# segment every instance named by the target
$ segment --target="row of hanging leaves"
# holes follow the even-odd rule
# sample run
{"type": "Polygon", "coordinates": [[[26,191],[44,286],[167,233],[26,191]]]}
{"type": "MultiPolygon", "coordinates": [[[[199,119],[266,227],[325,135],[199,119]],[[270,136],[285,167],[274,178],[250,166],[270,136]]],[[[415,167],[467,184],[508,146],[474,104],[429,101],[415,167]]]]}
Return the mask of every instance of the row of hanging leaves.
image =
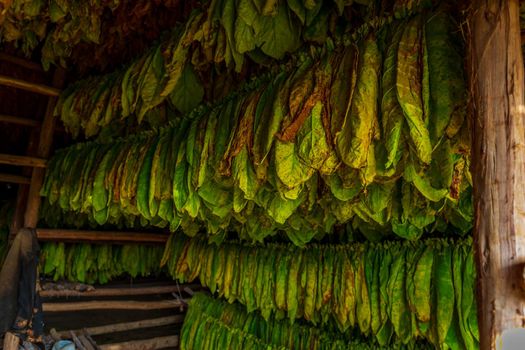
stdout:
{"type": "Polygon", "coordinates": [[[357,330],[363,335],[372,337],[381,347],[395,343],[408,344],[418,339],[426,339],[438,349],[477,349],[479,339],[474,291],[475,283],[475,271],[470,239],[459,241],[432,239],[415,242],[359,243],[338,245],[312,244],[302,249],[289,244],[248,245],[234,242],[223,243],[219,246],[198,238],[187,239],[182,234],[171,238],[163,259],[173,277],[183,282],[190,282],[196,279],[230,303],[239,302],[250,312],[257,310],[265,320],[284,319],[290,324],[301,318],[319,327],[329,325],[343,334],[357,330]]]}
{"type": "Polygon", "coordinates": [[[428,349],[428,344],[420,343],[412,343],[408,346],[397,344],[383,347],[360,337],[348,337],[336,332],[331,332],[308,325],[291,324],[287,321],[271,317],[265,320],[257,313],[250,313],[241,305],[237,303],[231,304],[223,300],[213,298],[203,293],[197,293],[192,297],[181,333],[180,344],[182,350],[203,349],[264,349],[291,349],[306,350],[310,349],[329,350],[342,350],[346,349],[361,350],[411,350],[428,349]]]}
{"type": "Polygon", "coordinates": [[[247,91],[232,95],[213,108],[202,106],[169,127],[104,144],[94,142],[79,144],[57,153],[50,162],[41,195],[64,210],[85,213],[99,224],[133,222],[139,216],[144,226],[181,227],[190,236],[204,226],[211,235],[234,230],[244,238],[260,240],[283,229],[293,242],[300,245],[332,231],[334,225],[351,222],[371,239],[381,238],[390,232],[407,239],[418,239],[424,231],[444,231],[450,223],[458,232],[467,232],[472,224],[471,180],[469,170],[469,135],[465,115],[465,90],[460,49],[456,46],[455,25],[445,13],[436,12],[390,23],[378,31],[372,31],[355,45],[343,46],[314,60],[307,55],[294,67],[283,69],[269,79],[254,82],[247,91]]]}

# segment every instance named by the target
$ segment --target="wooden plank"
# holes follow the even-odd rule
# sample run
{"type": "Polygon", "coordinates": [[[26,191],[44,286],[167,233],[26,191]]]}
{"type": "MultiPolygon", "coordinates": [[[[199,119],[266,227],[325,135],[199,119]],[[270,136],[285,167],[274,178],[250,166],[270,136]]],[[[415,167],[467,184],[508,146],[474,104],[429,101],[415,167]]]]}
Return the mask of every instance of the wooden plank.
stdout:
{"type": "Polygon", "coordinates": [[[74,290],[43,290],[39,293],[41,297],[45,298],[68,297],[95,297],[118,296],[154,295],[161,294],[170,294],[174,292],[178,292],[179,288],[175,285],[171,285],[169,286],[145,287],[110,288],[99,288],[92,290],[83,292],[74,290]]]}
{"type": "Polygon", "coordinates": [[[164,234],[141,232],[106,231],[71,230],[65,229],[49,229],[37,228],[36,230],[38,239],[42,241],[68,241],[81,242],[104,243],[110,242],[113,243],[137,243],[160,244],[165,244],[169,238],[169,234],[164,234]]]}
{"type": "Polygon", "coordinates": [[[4,154],[0,154],[0,164],[5,164],[19,166],[24,166],[44,168],[46,167],[47,161],[46,159],[35,157],[4,154]]]}
{"type": "Polygon", "coordinates": [[[52,303],[43,303],[43,312],[65,312],[74,311],[97,310],[156,310],[163,309],[184,308],[186,304],[186,301],[174,300],[150,301],[115,301],[96,301],[74,302],[52,303]]]}
{"type": "Polygon", "coordinates": [[[40,94],[44,95],[57,97],[61,93],[60,89],[59,89],[41,84],[33,83],[18,79],[2,75],[0,75],[0,85],[11,87],[23,90],[40,94]]]}
{"type": "Polygon", "coordinates": [[[19,184],[29,184],[30,182],[30,178],[28,177],[10,174],[0,173],[0,182],[12,183],[19,184]]]}
{"type": "Polygon", "coordinates": [[[517,0],[476,0],[471,6],[473,10],[469,17],[470,39],[469,47],[470,73],[470,89],[473,95],[472,133],[473,137],[472,168],[475,213],[474,242],[477,267],[477,299],[480,342],[480,350],[495,349],[506,331],[522,327],[525,323],[525,298],[519,282],[525,261],[525,123],[524,66],[521,48],[519,21],[519,4],[517,0]]]}
{"type": "Polygon", "coordinates": [[[179,341],[178,336],[166,336],[164,337],[159,337],[150,339],[125,342],[121,343],[109,344],[99,345],[100,349],[105,350],[145,350],[160,349],[167,348],[178,347],[179,341]]]}
{"type": "Polygon", "coordinates": [[[34,62],[21,58],[9,55],[5,53],[0,53],[0,61],[9,62],[28,69],[40,72],[44,72],[44,70],[41,64],[34,62]]]}
{"type": "MultiPolygon", "coordinates": [[[[132,322],[120,323],[86,328],[79,330],[74,330],[72,331],[78,334],[81,334],[81,332],[86,332],[93,336],[94,335],[108,334],[113,333],[134,330],[146,328],[158,327],[173,324],[178,324],[182,323],[184,319],[184,315],[174,315],[172,316],[162,317],[153,319],[143,320],[132,322]]],[[[63,338],[68,337],[70,331],[61,331],[56,333],[59,336],[63,338]]]]}
{"type": "MultiPolygon", "coordinates": [[[[40,205],[41,201],[40,192],[44,179],[45,173],[44,169],[33,169],[24,218],[24,226],[26,227],[35,228],[38,222],[40,205]]],[[[54,110],[58,99],[55,97],[50,97],[47,105],[46,110],[40,131],[39,141],[37,151],[37,156],[47,159],[50,155],[53,138],[55,122],[54,110]]],[[[62,87],[65,81],[65,70],[58,68],[55,72],[52,84],[55,87],[62,87]]]]}
{"type": "Polygon", "coordinates": [[[8,115],[0,114],[0,122],[25,126],[32,127],[36,127],[40,126],[40,121],[26,118],[24,118],[8,115]]]}

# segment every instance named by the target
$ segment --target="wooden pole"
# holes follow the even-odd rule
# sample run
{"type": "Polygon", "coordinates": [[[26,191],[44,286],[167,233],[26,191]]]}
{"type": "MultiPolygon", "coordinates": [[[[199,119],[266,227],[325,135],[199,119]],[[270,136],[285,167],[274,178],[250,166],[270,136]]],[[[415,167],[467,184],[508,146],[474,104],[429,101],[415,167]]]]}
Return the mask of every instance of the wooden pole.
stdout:
{"type": "Polygon", "coordinates": [[[10,165],[21,166],[36,167],[45,168],[47,163],[46,159],[36,157],[24,156],[5,154],[0,154],[0,164],[5,164],[10,165]]]}
{"type": "Polygon", "coordinates": [[[39,228],[36,230],[38,239],[44,241],[70,241],[79,242],[104,243],[110,242],[113,243],[137,243],[160,244],[165,244],[170,236],[166,234],[139,232],[106,231],[73,230],[63,229],[41,229],[39,228]]]}
{"type": "Polygon", "coordinates": [[[470,38],[469,48],[470,70],[470,84],[473,97],[473,153],[472,168],[475,210],[474,240],[478,275],[477,297],[480,340],[480,350],[494,349],[506,330],[525,327],[525,294],[521,288],[522,271],[525,260],[525,131],[524,64],[521,50],[518,0],[475,0],[472,4],[472,11],[469,18],[470,38]]]}
{"type": "Polygon", "coordinates": [[[22,80],[2,75],[0,75],[0,85],[11,87],[27,91],[44,95],[57,97],[60,94],[60,90],[56,88],[40,84],[29,82],[22,80]]]}
{"type": "Polygon", "coordinates": [[[9,55],[5,53],[0,53],[0,61],[8,62],[14,64],[15,64],[21,67],[39,72],[43,72],[44,70],[41,64],[21,58],[9,55]]]}
{"type": "MultiPolygon", "coordinates": [[[[45,169],[33,169],[27,202],[26,211],[24,217],[24,226],[26,227],[35,228],[38,221],[40,205],[41,201],[40,194],[41,187],[43,183],[45,173],[45,169]]],[[[53,140],[54,128],[55,122],[54,111],[57,101],[57,97],[50,97],[47,106],[40,132],[40,136],[37,151],[38,156],[46,159],[49,157],[53,140]]],[[[55,87],[62,87],[65,81],[65,71],[59,67],[55,72],[52,84],[55,87]]]]}
{"type": "Polygon", "coordinates": [[[31,127],[38,127],[41,123],[37,120],[31,119],[18,117],[9,115],[0,114],[0,122],[31,127]]]}
{"type": "Polygon", "coordinates": [[[185,307],[186,303],[184,300],[172,300],[150,301],[105,301],[101,300],[101,301],[70,302],[52,303],[43,303],[43,312],[63,312],[74,311],[97,310],[155,310],[164,309],[181,308],[185,307]]]}
{"type": "MultiPolygon", "coordinates": [[[[182,323],[184,319],[184,315],[175,315],[158,318],[124,323],[111,324],[102,326],[92,327],[76,330],[71,331],[80,334],[83,332],[94,336],[97,335],[114,333],[140,329],[164,326],[174,324],[178,324],[182,323]]],[[[70,331],[61,331],[55,333],[62,338],[67,338],[70,331]]]]}
{"type": "Polygon", "coordinates": [[[39,293],[42,298],[71,297],[95,297],[118,296],[154,295],[161,294],[169,294],[178,292],[179,288],[175,285],[169,285],[167,286],[139,287],[115,288],[98,288],[93,290],[82,292],[74,290],[43,290],[39,293]]]}
{"type": "Polygon", "coordinates": [[[30,182],[30,178],[28,177],[10,174],[0,173],[0,182],[12,183],[19,184],[29,184],[30,182]]]}
{"type": "Polygon", "coordinates": [[[98,346],[103,350],[143,350],[171,348],[175,348],[179,345],[178,336],[164,336],[166,337],[161,337],[143,340],[138,340],[120,343],[112,344],[106,344],[98,346]]]}

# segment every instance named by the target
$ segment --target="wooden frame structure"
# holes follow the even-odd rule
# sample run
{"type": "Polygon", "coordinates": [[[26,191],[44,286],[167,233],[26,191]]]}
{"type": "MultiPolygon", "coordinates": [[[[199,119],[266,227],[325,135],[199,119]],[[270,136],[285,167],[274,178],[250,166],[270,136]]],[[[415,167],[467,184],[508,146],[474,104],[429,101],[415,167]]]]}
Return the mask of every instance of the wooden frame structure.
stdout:
{"type": "MultiPolygon", "coordinates": [[[[511,329],[525,327],[525,90],[524,65],[521,48],[522,35],[519,30],[519,0],[472,0],[468,21],[469,35],[469,79],[472,102],[471,124],[473,133],[472,164],[475,216],[474,239],[478,276],[477,300],[481,350],[495,349],[504,332],[511,329]]],[[[50,86],[31,83],[0,75],[0,84],[50,96],[45,117],[42,123],[11,116],[0,115],[0,121],[41,128],[36,155],[24,157],[0,154],[0,163],[33,167],[31,178],[4,174],[0,174],[0,181],[9,181],[21,184],[26,188],[27,205],[24,204],[24,193],[18,193],[18,207],[24,206],[23,226],[36,227],[40,202],[39,193],[44,174],[45,160],[49,157],[54,127],[53,109],[64,82],[64,72],[57,71],[50,86]]],[[[108,233],[100,232],[53,230],[39,230],[40,239],[100,241],[102,236],[109,237],[108,233]]],[[[144,233],[127,233],[119,232],[111,241],[119,240],[141,243],[163,243],[166,237],[144,233]]],[[[0,54],[0,60],[6,60],[37,71],[35,64],[0,54]]],[[[21,227],[21,222],[15,218],[12,233],[21,227]]]]}

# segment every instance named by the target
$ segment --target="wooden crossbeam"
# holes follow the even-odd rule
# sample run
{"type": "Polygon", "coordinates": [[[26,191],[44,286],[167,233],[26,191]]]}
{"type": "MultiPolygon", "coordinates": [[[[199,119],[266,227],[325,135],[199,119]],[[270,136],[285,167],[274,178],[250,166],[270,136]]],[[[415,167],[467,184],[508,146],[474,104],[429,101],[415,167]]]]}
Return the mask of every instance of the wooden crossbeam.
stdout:
{"type": "Polygon", "coordinates": [[[61,90],[46,85],[28,82],[23,80],[10,77],[2,75],[0,75],[0,85],[17,88],[17,89],[21,89],[27,91],[49,96],[59,96],[61,90]]]}
{"type": "Polygon", "coordinates": [[[163,234],[142,232],[103,231],[74,230],[62,229],[49,229],[37,228],[36,231],[38,239],[42,241],[68,241],[81,242],[104,243],[138,243],[161,244],[166,243],[169,237],[167,234],[163,234]]]}
{"type": "Polygon", "coordinates": [[[10,174],[0,173],[0,182],[10,183],[21,184],[29,184],[30,182],[30,178],[28,177],[10,174]]]}
{"type": "Polygon", "coordinates": [[[71,302],[43,303],[42,308],[43,312],[64,312],[75,311],[98,310],[152,310],[169,309],[182,308],[186,306],[186,301],[172,299],[174,300],[148,301],[109,301],[101,300],[93,301],[71,302]]]}
{"type": "Polygon", "coordinates": [[[24,166],[40,168],[45,168],[47,165],[47,160],[42,158],[25,156],[12,155],[8,154],[0,154],[0,164],[5,164],[19,166],[24,166]]]}
{"type": "Polygon", "coordinates": [[[163,337],[159,337],[150,339],[130,341],[121,343],[100,345],[99,347],[103,350],[136,350],[153,349],[176,348],[179,344],[179,340],[178,336],[167,336],[163,337]]]}
{"type": "Polygon", "coordinates": [[[26,126],[31,127],[36,127],[40,126],[40,122],[37,120],[30,119],[7,115],[0,114],[0,122],[3,122],[13,124],[26,126]]]}
{"type": "Polygon", "coordinates": [[[119,296],[153,295],[160,294],[168,294],[180,291],[178,285],[168,285],[166,286],[136,287],[116,288],[96,288],[96,289],[83,292],[75,290],[43,290],[39,292],[40,296],[44,298],[61,297],[96,297],[119,296]]]}
{"type": "Polygon", "coordinates": [[[9,62],[28,69],[40,72],[44,71],[43,67],[39,64],[22,58],[17,57],[4,53],[0,53],[0,61],[9,62]]]}

